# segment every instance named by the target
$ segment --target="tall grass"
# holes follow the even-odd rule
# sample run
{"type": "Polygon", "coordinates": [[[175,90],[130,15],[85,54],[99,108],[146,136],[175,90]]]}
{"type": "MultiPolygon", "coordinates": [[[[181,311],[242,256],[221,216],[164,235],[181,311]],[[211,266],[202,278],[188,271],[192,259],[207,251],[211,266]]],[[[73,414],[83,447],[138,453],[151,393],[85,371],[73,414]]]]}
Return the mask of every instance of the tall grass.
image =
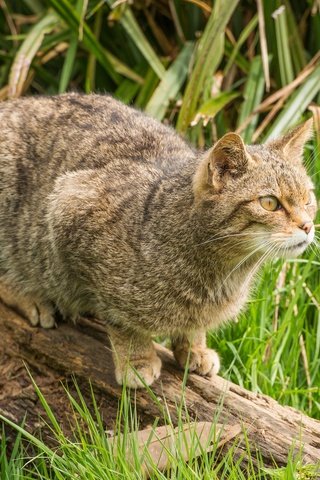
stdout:
{"type": "MultiPolygon", "coordinates": [[[[320,195],[320,106],[320,27],[319,2],[315,0],[214,0],[136,0],[0,0],[0,100],[27,94],[55,94],[71,90],[108,92],[125,102],[147,111],[149,115],[174,126],[196,146],[202,148],[209,146],[220,136],[229,130],[238,130],[247,142],[264,141],[273,138],[312,114],[319,132],[306,150],[306,164],[320,195]]],[[[283,262],[276,261],[265,268],[247,309],[238,321],[209,336],[209,342],[220,351],[223,363],[222,374],[249,389],[271,395],[282,403],[296,407],[320,420],[320,319],[319,254],[317,247],[299,259],[283,262]]],[[[80,414],[89,425],[89,436],[78,429],[73,444],[59,432],[58,442],[63,455],[59,456],[38,439],[28,438],[36,444],[37,460],[25,466],[19,436],[10,461],[6,452],[4,436],[0,455],[1,479],[66,478],[138,478],[139,462],[133,470],[123,457],[119,463],[110,455],[97,419],[92,420],[88,411],[81,405],[80,414]]],[[[288,458],[288,468],[266,474],[261,466],[259,475],[248,471],[245,475],[230,456],[215,465],[205,454],[200,463],[176,464],[170,478],[295,478],[310,478],[298,463],[288,458]]],[[[126,402],[126,423],[132,417],[126,402]]],[[[154,478],[167,478],[155,469],[154,478]]]]}
{"type": "MultiPolygon", "coordinates": [[[[150,439],[142,444],[139,438],[137,414],[125,388],[119,403],[119,414],[111,437],[104,432],[103,420],[92,395],[94,411],[90,412],[78,388],[77,397],[73,396],[66,390],[66,396],[70,404],[76,424],[72,441],[64,436],[53,412],[40,391],[35,387],[49,420],[48,426],[55,441],[56,447],[50,447],[40,439],[30,434],[22,427],[13,424],[8,420],[4,421],[17,430],[18,434],[10,457],[6,451],[6,438],[3,432],[0,455],[0,480],[76,480],[135,480],[147,478],[155,480],[165,479],[180,480],[265,480],[318,479],[320,465],[303,465],[301,456],[290,453],[286,467],[265,467],[259,453],[253,459],[248,444],[248,437],[244,431],[241,439],[228,446],[227,450],[221,451],[217,446],[221,439],[215,422],[203,441],[188,418],[182,422],[183,402],[177,406],[178,425],[175,442],[165,448],[168,461],[166,470],[160,469],[158,463],[159,457],[155,457],[149,449],[150,439]],[[190,429],[190,438],[187,444],[184,432],[185,425],[190,429]],[[27,452],[21,438],[25,438],[29,443],[27,452]],[[243,452],[240,456],[236,454],[238,444],[243,452]]],[[[168,431],[173,428],[170,416],[162,409],[168,431]]],[[[220,419],[218,415],[214,422],[220,419]]]]}

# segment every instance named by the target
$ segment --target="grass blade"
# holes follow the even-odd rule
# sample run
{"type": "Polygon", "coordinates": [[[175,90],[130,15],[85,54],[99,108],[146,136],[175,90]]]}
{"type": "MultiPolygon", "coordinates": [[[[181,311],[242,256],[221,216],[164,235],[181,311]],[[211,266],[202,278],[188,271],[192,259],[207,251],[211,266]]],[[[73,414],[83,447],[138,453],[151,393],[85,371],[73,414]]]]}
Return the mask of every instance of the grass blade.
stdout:
{"type": "MultiPolygon", "coordinates": [[[[260,56],[258,56],[253,59],[245,86],[244,91],[244,100],[241,107],[239,116],[237,126],[241,125],[251,114],[254,109],[261,102],[264,90],[264,79],[262,61],[260,56]]],[[[258,115],[254,115],[242,132],[242,136],[245,142],[250,143],[258,120],[258,115]]]]}
{"type": "Polygon", "coordinates": [[[313,99],[320,91],[320,65],[319,65],[293,95],[272,125],[264,139],[264,141],[274,139],[292,126],[298,123],[308,106],[313,99]]]}
{"type": "Polygon", "coordinates": [[[235,62],[235,60],[242,46],[256,27],[258,23],[258,16],[254,15],[252,19],[250,21],[245,27],[241,33],[236,43],[230,56],[226,66],[224,69],[224,75],[228,75],[227,74],[231,67],[235,62]]]}
{"type": "Polygon", "coordinates": [[[80,15],[75,10],[68,0],[49,0],[51,5],[71,29],[72,29],[77,35],[81,26],[83,29],[83,39],[82,41],[84,45],[89,51],[93,53],[99,62],[116,84],[120,83],[120,79],[109,59],[104,49],[95,36],[87,24],[81,20],[80,15]]]}
{"type": "Polygon", "coordinates": [[[31,64],[41,45],[45,35],[52,31],[59,21],[55,13],[49,12],[31,29],[26,38],[18,50],[11,68],[9,79],[9,97],[13,98],[18,97],[22,94],[24,86],[31,64]]]}
{"type": "Polygon", "coordinates": [[[288,29],[287,26],[286,9],[284,4],[273,13],[273,16],[275,23],[276,38],[278,50],[280,75],[282,86],[283,86],[293,81],[294,77],[291,55],[289,45],[288,29]]]}
{"type": "MultiPolygon", "coordinates": [[[[247,59],[239,52],[238,51],[234,59],[234,63],[241,69],[244,74],[247,74],[249,70],[250,65],[247,59]]],[[[233,45],[227,37],[225,40],[225,55],[230,58],[234,51],[234,47],[233,45]]]]}
{"type": "Polygon", "coordinates": [[[189,82],[186,89],[177,124],[178,131],[182,132],[186,131],[194,115],[204,84],[208,78],[212,76],[221,59],[221,49],[223,38],[224,30],[239,0],[231,0],[228,2],[223,2],[220,6],[220,2],[216,2],[202,36],[199,42],[196,62],[189,82]]]}
{"type": "Polygon", "coordinates": [[[136,99],[135,104],[136,106],[141,108],[145,108],[145,107],[152,95],[155,89],[159,82],[159,78],[151,68],[150,66],[144,78],[144,83],[136,99]]]}
{"type": "Polygon", "coordinates": [[[213,119],[217,113],[222,110],[225,106],[240,95],[238,92],[222,92],[210,99],[201,105],[201,106],[198,110],[194,120],[192,121],[192,125],[196,124],[200,118],[204,119],[207,124],[208,119],[213,119]]]}
{"type": "Polygon", "coordinates": [[[261,52],[262,61],[267,93],[270,89],[270,75],[269,66],[268,49],[266,33],[264,14],[263,5],[262,0],[257,0],[257,3],[259,22],[260,46],[261,52]]]}
{"type": "Polygon", "coordinates": [[[62,70],[59,85],[59,93],[62,93],[66,91],[70,81],[72,74],[78,46],[78,41],[82,36],[83,20],[85,12],[86,0],[78,0],[75,9],[76,13],[81,16],[80,28],[78,34],[72,33],[68,50],[66,55],[64,64],[62,70]]]}
{"type": "Polygon", "coordinates": [[[139,89],[139,84],[128,79],[124,79],[117,89],[114,93],[115,97],[121,99],[122,102],[128,104],[131,102],[137,93],[139,89]]]}
{"type": "MultiPolygon", "coordinates": [[[[89,93],[95,89],[96,69],[96,57],[91,51],[88,58],[86,73],[85,84],[85,89],[86,93],[89,93]]],[[[102,13],[103,11],[101,7],[97,12],[94,21],[93,33],[98,41],[100,36],[102,25],[102,19],[103,21],[102,13]]]]}
{"type": "Polygon", "coordinates": [[[143,77],[138,74],[138,73],[131,69],[110,52],[106,51],[105,50],[105,54],[108,59],[108,60],[113,67],[116,72],[136,82],[140,85],[141,85],[145,82],[144,81],[143,77]]]}
{"type": "Polygon", "coordinates": [[[70,81],[72,75],[74,63],[75,62],[78,45],[78,38],[73,34],[72,38],[71,38],[69,47],[66,55],[65,60],[61,74],[60,79],[58,92],[62,93],[66,91],[70,81]]]}
{"type": "Polygon", "coordinates": [[[187,42],[176,59],[168,69],[162,79],[160,83],[154,92],[146,107],[146,112],[159,120],[163,119],[170,101],[174,99],[178,93],[186,78],[188,71],[188,67],[193,51],[194,44],[190,42],[187,42]]]}
{"type": "MultiPolygon", "coordinates": [[[[148,62],[152,68],[161,80],[165,74],[165,69],[145,36],[133,14],[130,8],[126,7],[122,14],[119,21],[137,47],[148,62]]],[[[106,0],[111,8],[114,0],[106,0]]]]}
{"type": "Polygon", "coordinates": [[[24,2],[30,10],[31,11],[36,14],[42,13],[43,12],[45,7],[43,5],[41,1],[42,0],[23,0],[23,4],[24,2]]]}
{"type": "Polygon", "coordinates": [[[290,48],[294,55],[292,55],[292,59],[296,75],[305,67],[306,63],[306,58],[302,41],[302,37],[301,35],[289,0],[283,0],[286,7],[287,17],[287,23],[289,32],[289,36],[290,48]]]}

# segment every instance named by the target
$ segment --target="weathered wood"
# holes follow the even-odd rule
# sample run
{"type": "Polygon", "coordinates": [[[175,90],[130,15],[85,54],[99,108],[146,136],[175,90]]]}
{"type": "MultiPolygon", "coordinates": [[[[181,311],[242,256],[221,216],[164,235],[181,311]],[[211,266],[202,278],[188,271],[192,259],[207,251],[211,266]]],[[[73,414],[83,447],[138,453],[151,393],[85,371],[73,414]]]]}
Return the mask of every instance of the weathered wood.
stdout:
{"type": "MultiPolygon", "coordinates": [[[[184,393],[185,404],[192,420],[211,421],[218,417],[218,422],[229,426],[240,425],[247,433],[253,458],[258,448],[266,465],[285,465],[291,448],[302,452],[303,463],[320,463],[320,422],[307,416],[292,408],[279,405],[276,401],[266,396],[252,393],[218,376],[211,381],[194,374],[189,374],[184,393]]],[[[114,408],[121,395],[121,390],[115,382],[112,359],[103,325],[85,319],[77,326],[63,324],[53,330],[46,330],[30,327],[27,322],[10,309],[0,304],[0,352],[7,362],[19,359],[27,362],[43,378],[51,379],[50,384],[58,383],[58,379],[68,379],[72,373],[84,384],[90,379],[101,400],[114,408]]],[[[183,373],[177,367],[170,352],[161,346],[156,346],[163,363],[162,377],[151,387],[158,399],[165,401],[174,422],[177,412],[176,405],[181,403],[183,373]]],[[[14,404],[6,402],[6,398],[13,402],[9,390],[5,395],[1,390],[5,390],[6,384],[2,368],[0,372],[0,412],[20,422],[26,410],[32,415],[32,406],[36,401],[33,393],[31,401],[14,404]]],[[[146,390],[139,390],[133,395],[143,425],[147,425],[154,416],[162,417],[159,403],[153,401],[146,390]]],[[[238,447],[238,452],[246,448],[240,440],[238,447]]],[[[8,377],[8,367],[5,371],[8,377]]]]}

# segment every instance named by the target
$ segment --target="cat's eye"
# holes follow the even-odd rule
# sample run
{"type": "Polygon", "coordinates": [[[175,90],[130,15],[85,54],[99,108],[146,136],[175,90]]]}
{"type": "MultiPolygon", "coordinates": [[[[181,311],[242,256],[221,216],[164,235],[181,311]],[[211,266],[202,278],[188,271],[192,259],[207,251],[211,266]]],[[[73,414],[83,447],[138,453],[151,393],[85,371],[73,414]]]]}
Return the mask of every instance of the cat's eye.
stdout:
{"type": "Polygon", "coordinates": [[[259,200],[261,205],[265,210],[270,211],[274,211],[278,210],[282,207],[280,203],[276,197],[272,196],[264,196],[266,197],[261,197],[259,200]]]}

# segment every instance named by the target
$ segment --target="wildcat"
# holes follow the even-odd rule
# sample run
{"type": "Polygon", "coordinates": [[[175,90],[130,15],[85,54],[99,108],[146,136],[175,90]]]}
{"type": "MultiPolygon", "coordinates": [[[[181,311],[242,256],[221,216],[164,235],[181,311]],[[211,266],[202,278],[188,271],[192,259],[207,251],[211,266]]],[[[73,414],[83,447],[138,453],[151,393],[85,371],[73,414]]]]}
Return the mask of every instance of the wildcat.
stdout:
{"type": "Polygon", "coordinates": [[[246,302],[254,276],[261,265],[273,256],[297,256],[313,241],[316,203],[312,184],[302,164],[303,146],[311,135],[312,121],[297,127],[287,135],[264,145],[245,146],[238,134],[228,132],[206,153],[195,151],[171,129],[108,96],[96,95],[65,94],[60,96],[24,98],[0,103],[0,296],[4,302],[19,309],[35,326],[54,327],[54,309],[71,318],[88,314],[105,321],[110,335],[117,381],[135,387],[150,384],[160,375],[161,363],[151,342],[154,334],[170,334],[175,358],[182,367],[189,361],[189,369],[201,375],[212,376],[219,371],[219,358],[216,352],[206,347],[206,331],[237,315],[246,302]]]}

